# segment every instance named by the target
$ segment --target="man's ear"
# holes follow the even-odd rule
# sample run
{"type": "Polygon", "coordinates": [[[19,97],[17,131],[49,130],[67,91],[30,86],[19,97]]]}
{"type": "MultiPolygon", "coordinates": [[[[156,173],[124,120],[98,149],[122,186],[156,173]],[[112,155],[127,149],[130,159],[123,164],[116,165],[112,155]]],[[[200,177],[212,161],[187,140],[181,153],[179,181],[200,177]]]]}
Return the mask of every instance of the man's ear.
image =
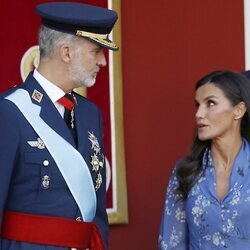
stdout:
{"type": "Polygon", "coordinates": [[[63,62],[67,63],[71,62],[72,59],[74,55],[74,51],[73,47],[69,44],[64,44],[60,47],[59,54],[60,52],[60,56],[63,62]]]}
{"type": "Polygon", "coordinates": [[[234,117],[235,120],[241,119],[244,115],[246,111],[246,107],[245,102],[242,101],[240,102],[236,105],[235,104],[234,110],[235,119],[234,117]]]}

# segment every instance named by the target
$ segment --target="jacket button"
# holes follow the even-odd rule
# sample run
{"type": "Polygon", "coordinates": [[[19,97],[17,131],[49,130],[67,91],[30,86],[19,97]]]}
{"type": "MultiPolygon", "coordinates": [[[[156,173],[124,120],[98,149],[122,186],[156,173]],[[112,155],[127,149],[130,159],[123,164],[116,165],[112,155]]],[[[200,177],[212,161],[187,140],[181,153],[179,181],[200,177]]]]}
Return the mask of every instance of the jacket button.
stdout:
{"type": "Polygon", "coordinates": [[[49,161],[47,160],[45,160],[44,159],[43,164],[45,167],[49,165],[49,161]]]}

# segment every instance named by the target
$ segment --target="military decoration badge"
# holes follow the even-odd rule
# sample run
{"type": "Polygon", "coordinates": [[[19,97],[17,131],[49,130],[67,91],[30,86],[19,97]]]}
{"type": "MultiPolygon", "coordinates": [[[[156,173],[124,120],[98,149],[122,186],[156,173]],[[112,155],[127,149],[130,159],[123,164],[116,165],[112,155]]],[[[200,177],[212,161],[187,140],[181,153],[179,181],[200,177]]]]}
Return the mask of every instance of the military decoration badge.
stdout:
{"type": "Polygon", "coordinates": [[[94,134],[93,132],[88,132],[88,138],[91,143],[91,150],[92,148],[94,152],[93,153],[91,156],[91,161],[90,163],[92,167],[92,171],[94,172],[96,178],[95,181],[95,188],[96,192],[101,186],[102,182],[102,176],[100,172],[102,169],[104,165],[105,158],[103,154],[101,153],[101,149],[97,138],[94,134]]]}
{"type": "Polygon", "coordinates": [[[46,175],[42,177],[42,188],[44,189],[48,189],[49,188],[50,180],[49,176],[47,175],[46,175]]]}
{"type": "Polygon", "coordinates": [[[44,95],[37,90],[35,88],[32,94],[32,99],[33,99],[38,102],[40,103],[43,97],[43,96],[44,95]]]}
{"type": "Polygon", "coordinates": [[[31,147],[35,147],[39,149],[44,149],[45,148],[45,144],[41,138],[37,138],[37,141],[27,141],[27,142],[31,147]]]}
{"type": "Polygon", "coordinates": [[[99,143],[96,137],[93,132],[89,132],[88,130],[88,139],[90,140],[91,144],[91,149],[93,149],[95,153],[96,154],[100,154],[100,148],[99,143]]]}

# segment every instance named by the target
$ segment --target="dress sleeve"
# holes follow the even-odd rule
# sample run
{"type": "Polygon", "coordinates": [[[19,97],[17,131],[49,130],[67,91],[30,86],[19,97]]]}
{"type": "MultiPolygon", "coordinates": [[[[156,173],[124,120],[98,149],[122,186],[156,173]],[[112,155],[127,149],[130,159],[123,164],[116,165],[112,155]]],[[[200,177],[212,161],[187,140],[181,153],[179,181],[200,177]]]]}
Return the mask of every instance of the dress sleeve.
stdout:
{"type": "Polygon", "coordinates": [[[166,193],[165,203],[161,222],[159,238],[158,247],[159,250],[184,250],[188,249],[188,229],[186,221],[185,211],[184,208],[185,202],[181,201],[180,196],[174,195],[174,191],[178,186],[178,182],[176,176],[176,167],[175,167],[169,181],[166,193]]]}

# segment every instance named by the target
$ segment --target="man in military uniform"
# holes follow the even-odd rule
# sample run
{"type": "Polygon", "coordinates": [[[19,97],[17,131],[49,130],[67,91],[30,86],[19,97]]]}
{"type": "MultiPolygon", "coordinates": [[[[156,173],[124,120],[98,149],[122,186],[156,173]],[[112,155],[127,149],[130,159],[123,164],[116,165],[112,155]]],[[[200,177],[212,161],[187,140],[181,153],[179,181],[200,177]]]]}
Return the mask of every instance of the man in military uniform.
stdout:
{"type": "Polygon", "coordinates": [[[23,84],[1,95],[0,110],[0,220],[1,229],[0,250],[39,250],[81,249],[102,250],[107,249],[108,223],[106,211],[105,166],[102,133],[102,121],[100,111],[93,103],[73,92],[74,88],[83,86],[90,87],[95,83],[97,73],[107,63],[102,48],[114,50],[119,49],[108,37],[117,19],[117,14],[112,10],[79,3],[57,2],[37,5],[37,13],[43,18],[39,33],[40,61],[38,68],[31,72],[23,84]]]}

